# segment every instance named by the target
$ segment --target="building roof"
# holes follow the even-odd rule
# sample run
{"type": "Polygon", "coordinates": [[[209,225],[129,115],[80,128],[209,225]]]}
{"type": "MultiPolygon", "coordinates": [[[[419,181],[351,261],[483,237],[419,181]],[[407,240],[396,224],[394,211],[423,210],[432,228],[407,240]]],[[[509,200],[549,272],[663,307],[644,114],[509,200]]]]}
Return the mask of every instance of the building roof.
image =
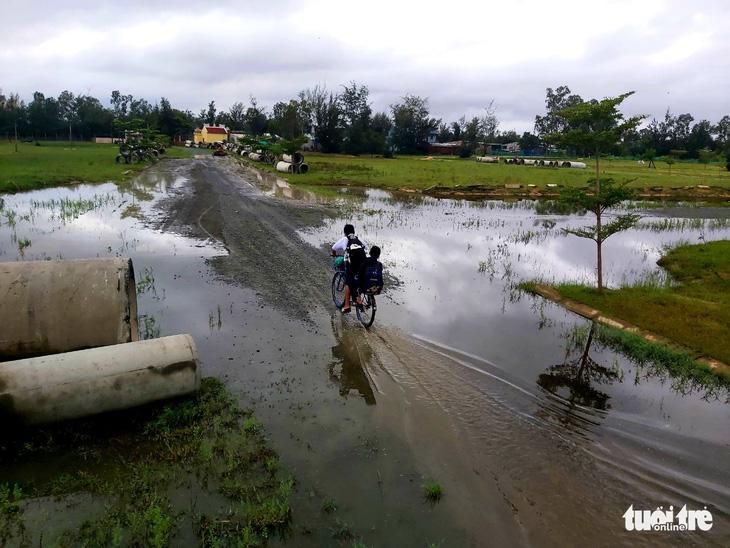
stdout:
{"type": "Polygon", "coordinates": [[[227,131],[224,128],[220,127],[215,127],[207,126],[203,129],[206,129],[208,134],[222,134],[227,135],[227,131]]]}

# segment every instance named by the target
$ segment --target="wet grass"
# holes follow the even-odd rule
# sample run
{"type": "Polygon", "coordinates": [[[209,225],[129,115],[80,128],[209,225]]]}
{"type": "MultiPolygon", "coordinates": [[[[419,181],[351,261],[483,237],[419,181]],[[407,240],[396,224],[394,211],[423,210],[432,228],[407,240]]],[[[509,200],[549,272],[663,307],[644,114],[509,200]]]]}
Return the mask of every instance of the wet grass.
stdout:
{"type": "MultiPolygon", "coordinates": [[[[668,276],[648,276],[642,282],[615,290],[608,289],[601,294],[593,287],[572,283],[554,285],[561,295],[589,305],[605,313],[661,335],[698,354],[712,357],[725,363],[730,364],[730,270],[730,241],[722,240],[695,245],[683,244],[667,251],[657,263],[666,270],[668,276]]],[[[517,285],[521,289],[536,294],[534,282],[523,282],[517,285]]],[[[635,345],[626,345],[630,351],[635,345]]],[[[701,368],[700,364],[694,364],[694,368],[701,368]]],[[[647,352],[643,348],[638,354],[647,352]]]]}
{"type": "Polygon", "coordinates": [[[623,287],[617,290],[606,290],[602,296],[595,288],[574,284],[562,284],[555,287],[561,294],[599,309],[606,313],[662,335],[681,345],[724,362],[730,364],[730,272],[730,241],[724,240],[696,245],[683,245],[668,252],[658,263],[666,269],[672,278],[663,284],[648,283],[623,287]]]}
{"type": "MultiPolygon", "coordinates": [[[[403,156],[392,159],[330,155],[307,153],[305,160],[311,170],[305,175],[286,175],[287,180],[295,184],[338,186],[355,186],[391,189],[407,189],[421,191],[434,187],[467,189],[471,186],[483,186],[483,190],[504,189],[504,184],[521,184],[523,193],[531,184],[538,190],[550,190],[547,185],[584,187],[594,174],[593,165],[589,159],[587,169],[552,168],[499,164],[484,164],[475,162],[474,158],[462,159],[451,157],[403,156]]],[[[631,180],[630,187],[650,192],[653,187],[679,193],[696,192],[711,192],[707,190],[697,191],[696,185],[715,187],[726,190],[730,189],[730,173],[715,166],[701,166],[695,163],[680,162],[670,169],[666,166],[651,170],[633,160],[613,159],[603,159],[601,163],[602,176],[611,177],[619,181],[631,180]]],[[[254,164],[265,169],[275,171],[273,167],[262,164],[254,164]]]]}
{"type": "Polygon", "coordinates": [[[58,546],[168,546],[172,541],[204,546],[263,546],[271,536],[287,536],[291,517],[289,497],[294,482],[291,477],[278,478],[278,457],[266,444],[260,425],[248,412],[242,411],[220,381],[205,378],[198,396],[165,405],[37,431],[3,439],[0,458],[0,544],[17,545],[47,543],[58,546]],[[55,497],[62,514],[69,504],[82,508],[83,517],[68,529],[58,531],[44,530],[44,523],[25,520],[26,504],[39,497],[55,497]],[[22,484],[3,482],[2,476],[15,466],[37,459],[45,463],[49,458],[53,460],[53,473],[44,471],[41,464],[33,481],[22,484]],[[85,505],[73,497],[89,493],[95,502],[85,505]]]}
{"type": "MultiPolygon", "coordinates": [[[[99,182],[127,180],[143,170],[150,163],[134,164],[117,164],[115,160],[119,149],[118,145],[83,142],[63,142],[45,141],[36,143],[17,143],[17,151],[15,142],[0,141],[0,192],[14,192],[81,182],[99,182]]],[[[182,157],[191,155],[188,149],[173,147],[166,152],[166,157],[182,157]]]]}

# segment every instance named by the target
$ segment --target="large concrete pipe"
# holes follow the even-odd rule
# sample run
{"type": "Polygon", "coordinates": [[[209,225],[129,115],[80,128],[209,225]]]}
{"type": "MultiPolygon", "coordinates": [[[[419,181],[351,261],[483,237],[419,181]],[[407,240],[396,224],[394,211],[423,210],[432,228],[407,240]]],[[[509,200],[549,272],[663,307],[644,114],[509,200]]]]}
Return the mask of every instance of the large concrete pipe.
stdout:
{"type": "Polygon", "coordinates": [[[500,162],[498,157],[489,156],[485,156],[483,157],[476,157],[476,161],[479,163],[496,163],[500,162]]]}
{"type": "Polygon", "coordinates": [[[515,164],[519,165],[523,165],[525,164],[525,160],[521,158],[518,158],[514,160],[515,164]]]}
{"type": "Polygon", "coordinates": [[[292,155],[284,154],[282,157],[283,161],[288,162],[295,165],[301,165],[304,161],[304,155],[298,152],[293,153],[292,155]]]}
{"type": "Polygon", "coordinates": [[[567,162],[563,162],[563,167],[567,167],[577,169],[584,169],[587,167],[585,163],[581,162],[571,161],[567,162]]]}
{"type": "Polygon", "coordinates": [[[309,170],[308,164],[304,163],[301,164],[297,166],[297,172],[300,174],[307,174],[309,170]]]}
{"type": "Polygon", "coordinates": [[[132,260],[127,258],[108,258],[104,259],[39,261],[0,263],[0,361],[130,342],[138,339],[137,306],[136,290],[132,260]]]}
{"type": "Polygon", "coordinates": [[[545,160],[541,159],[537,160],[536,159],[535,165],[540,167],[544,167],[545,165],[545,160]]]}
{"type": "Polygon", "coordinates": [[[262,157],[261,154],[252,152],[248,154],[249,159],[253,160],[254,161],[261,161],[262,157]]]}
{"type": "Polygon", "coordinates": [[[292,164],[288,162],[284,161],[281,161],[276,164],[276,170],[280,172],[290,173],[294,173],[294,168],[292,164]]]}
{"type": "Polygon", "coordinates": [[[531,159],[524,159],[523,162],[524,165],[532,166],[536,165],[536,161],[531,159]]]}
{"type": "Polygon", "coordinates": [[[33,425],[77,418],[105,412],[125,409],[197,391],[200,386],[200,367],[194,342],[190,335],[176,335],[162,338],[0,363],[0,419],[6,425],[33,425]]]}

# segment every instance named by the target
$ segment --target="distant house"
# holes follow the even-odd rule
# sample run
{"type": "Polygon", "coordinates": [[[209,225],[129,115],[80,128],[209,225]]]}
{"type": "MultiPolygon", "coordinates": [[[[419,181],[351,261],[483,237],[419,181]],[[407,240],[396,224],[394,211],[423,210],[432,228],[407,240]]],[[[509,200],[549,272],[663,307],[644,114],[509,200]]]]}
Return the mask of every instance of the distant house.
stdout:
{"type": "Polygon", "coordinates": [[[222,125],[214,125],[204,124],[203,129],[194,129],[194,143],[202,143],[207,144],[225,141],[228,137],[228,131],[226,127],[222,125]]]}
{"type": "Polygon", "coordinates": [[[520,151],[520,148],[519,143],[515,142],[511,142],[504,145],[504,150],[511,153],[516,153],[520,151]]]}
{"type": "Polygon", "coordinates": [[[438,143],[431,143],[429,146],[429,153],[435,155],[458,155],[462,145],[462,141],[452,141],[454,142],[438,143]]]}

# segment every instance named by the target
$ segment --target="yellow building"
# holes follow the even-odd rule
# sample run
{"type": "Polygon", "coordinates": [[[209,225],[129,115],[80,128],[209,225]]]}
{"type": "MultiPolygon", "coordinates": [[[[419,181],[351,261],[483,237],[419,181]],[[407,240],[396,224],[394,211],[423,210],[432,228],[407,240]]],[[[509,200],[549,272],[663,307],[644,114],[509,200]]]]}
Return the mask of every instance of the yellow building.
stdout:
{"type": "Polygon", "coordinates": [[[212,125],[204,124],[203,129],[194,129],[194,144],[201,143],[207,144],[221,142],[226,140],[228,136],[228,131],[226,127],[222,125],[212,125]]]}

